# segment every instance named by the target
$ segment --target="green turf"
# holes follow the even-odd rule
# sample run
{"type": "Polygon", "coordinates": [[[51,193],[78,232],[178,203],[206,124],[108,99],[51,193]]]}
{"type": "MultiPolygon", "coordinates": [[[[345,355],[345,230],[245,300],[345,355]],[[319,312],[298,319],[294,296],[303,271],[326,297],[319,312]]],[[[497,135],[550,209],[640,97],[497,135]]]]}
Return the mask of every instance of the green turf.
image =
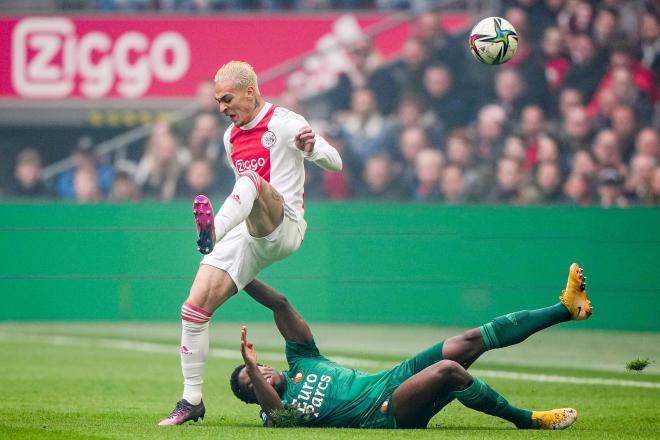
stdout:
{"type": "MultiPolygon", "coordinates": [[[[290,439],[437,438],[468,439],[521,438],[560,438],[583,439],[660,438],[660,388],[643,388],[615,385],[560,384],[496,378],[485,379],[515,405],[539,409],[567,406],[578,408],[579,419],[574,426],[563,432],[516,431],[509,423],[469,410],[454,402],[433,419],[428,430],[396,431],[333,429],[264,429],[259,426],[257,407],[245,405],[232,397],[228,384],[228,374],[238,362],[237,324],[214,325],[213,338],[214,357],[209,361],[205,382],[206,420],[181,427],[159,428],[155,424],[171,410],[180,393],[180,370],[177,351],[179,327],[175,324],[0,324],[0,339],[3,348],[0,366],[0,438],[33,439],[119,438],[123,439],[282,438],[290,439]]],[[[474,368],[481,371],[502,371],[590,378],[639,381],[660,385],[657,362],[642,373],[629,373],[624,370],[625,363],[635,357],[649,357],[657,361],[660,348],[660,334],[587,332],[559,330],[544,332],[516,347],[488,354],[474,368]]],[[[343,355],[353,362],[370,361],[373,368],[388,364],[457,330],[426,327],[379,327],[314,325],[317,341],[327,354],[343,355]]],[[[249,325],[258,353],[278,367],[283,367],[280,342],[271,325],[249,325]]]]}

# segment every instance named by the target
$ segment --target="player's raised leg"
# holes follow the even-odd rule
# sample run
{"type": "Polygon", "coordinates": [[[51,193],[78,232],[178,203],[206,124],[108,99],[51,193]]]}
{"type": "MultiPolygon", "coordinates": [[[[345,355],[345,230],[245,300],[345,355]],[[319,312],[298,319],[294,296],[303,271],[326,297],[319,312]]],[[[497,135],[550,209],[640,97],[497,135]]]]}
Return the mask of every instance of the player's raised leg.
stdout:
{"type": "Polygon", "coordinates": [[[251,235],[258,237],[266,236],[271,232],[281,223],[284,206],[283,199],[270,184],[254,171],[247,171],[239,176],[230,195],[226,198],[214,218],[212,204],[205,195],[197,196],[192,206],[198,233],[198,250],[204,254],[209,254],[217,242],[221,241],[224,236],[243,221],[247,221],[248,229],[251,235]]]}
{"type": "Polygon", "coordinates": [[[455,361],[442,360],[414,375],[401,384],[392,395],[393,412],[399,428],[425,428],[433,416],[455,398],[467,407],[509,421],[520,429],[560,429],[568,427],[575,421],[577,414],[575,410],[568,408],[539,412],[518,408],[512,405],[499,393],[480,379],[470,375],[468,371],[455,361]]]}
{"type": "Polygon", "coordinates": [[[478,328],[469,330],[462,335],[453,337],[446,340],[443,347],[443,358],[455,360],[467,368],[482,354],[487,350],[505,347],[519,343],[538,331],[565,321],[586,319],[592,314],[592,307],[586,296],[586,280],[581,269],[577,263],[573,263],[570,268],[566,287],[560,297],[560,302],[552,306],[531,311],[525,310],[512,313],[498,317],[478,328]]]}

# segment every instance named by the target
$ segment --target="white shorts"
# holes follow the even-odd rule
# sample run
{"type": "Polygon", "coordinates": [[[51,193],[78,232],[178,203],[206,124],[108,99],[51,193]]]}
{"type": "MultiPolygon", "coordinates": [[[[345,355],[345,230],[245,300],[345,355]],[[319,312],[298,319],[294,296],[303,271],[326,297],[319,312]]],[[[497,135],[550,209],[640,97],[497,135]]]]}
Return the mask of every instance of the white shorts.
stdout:
{"type": "Polygon", "coordinates": [[[209,265],[226,271],[231,277],[239,292],[252,281],[260,271],[277,261],[285,258],[297,250],[303,241],[307,225],[302,215],[285,204],[283,221],[272,233],[264,237],[254,237],[249,234],[245,220],[227,234],[214,247],[213,251],[202,259],[201,264],[209,265]]]}

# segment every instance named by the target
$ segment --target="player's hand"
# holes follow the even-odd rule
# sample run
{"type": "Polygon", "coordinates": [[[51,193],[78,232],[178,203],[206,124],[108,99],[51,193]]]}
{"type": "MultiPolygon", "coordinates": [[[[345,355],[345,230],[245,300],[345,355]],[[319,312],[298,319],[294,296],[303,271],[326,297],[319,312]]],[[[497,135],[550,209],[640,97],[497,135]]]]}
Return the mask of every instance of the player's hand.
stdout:
{"type": "Polygon", "coordinates": [[[241,333],[241,353],[244,361],[247,367],[253,368],[257,368],[257,357],[252,343],[247,340],[247,330],[246,326],[242,326],[241,333]]]}
{"type": "Polygon", "coordinates": [[[294,138],[294,143],[297,148],[305,153],[309,153],[313,152],[315,143],[315,134],[311,127],[307,126],[301,128],[298,133],[294,138]]]}

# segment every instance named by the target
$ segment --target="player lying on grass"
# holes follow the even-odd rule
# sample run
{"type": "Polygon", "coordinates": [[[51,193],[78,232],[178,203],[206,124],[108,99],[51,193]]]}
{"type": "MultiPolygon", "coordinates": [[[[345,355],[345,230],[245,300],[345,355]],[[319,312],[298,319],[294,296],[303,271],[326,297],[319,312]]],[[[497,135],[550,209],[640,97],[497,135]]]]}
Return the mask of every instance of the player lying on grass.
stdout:
{"type": "Polygon", "coordinates": [[[261,416],[265,426],[299,426],[371,428],[424,428],[441,409],[455,398],[472,409],[510,421],[521,429],[562,429],[571,425],[577,418],[577,410],[566,408],[543,411],[534,411],[515,407],[486,383],[470,374],[467,369],[487,350],[514,345],[540,330],[564,321],[587,319],[591,314],[591,305],[586,296],[585,279],[579,266],[574,263],[570,269],[566,288],[562,293],[558,304],[537,310],[516,312],[499,317],[484,325],[438,343],[394,367],[374,374],[364,373],[338,364],[324,357],[319,353],[308,325],[283,295],[257,279],[244,288],[253,298],[273,311],[276,324],[286,342],[286,355],[290,370],[282,373],[257,363],[257,356],[252,343],[247,340],[247,327],[242,327],[241,350],[245,364],[237,367],[231,375],[230,383],[234,394],[246,403],[257,403],[262,407],[261,416]]]}

